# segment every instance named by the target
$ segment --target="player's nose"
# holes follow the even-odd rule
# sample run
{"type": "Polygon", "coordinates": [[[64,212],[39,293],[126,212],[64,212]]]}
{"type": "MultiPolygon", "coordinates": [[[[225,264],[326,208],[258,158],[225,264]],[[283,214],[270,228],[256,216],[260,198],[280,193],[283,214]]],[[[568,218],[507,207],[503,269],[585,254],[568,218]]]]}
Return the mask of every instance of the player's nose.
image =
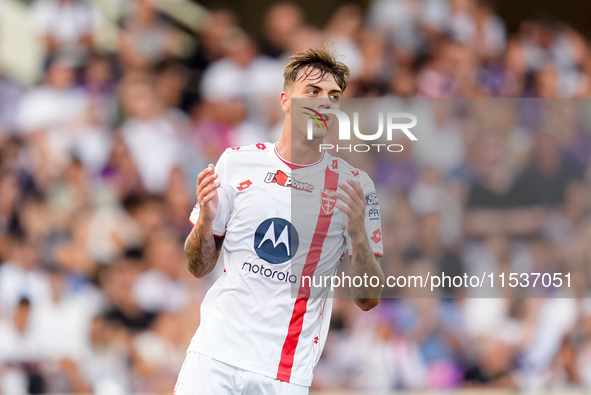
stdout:
{"type": "Polygon", "coordinates": [[[329,109],[331,106],[331,101],[327,94],[326,96],[323,95],[316,100],[318,100],[317,105],[319,109],[329,109]]]}

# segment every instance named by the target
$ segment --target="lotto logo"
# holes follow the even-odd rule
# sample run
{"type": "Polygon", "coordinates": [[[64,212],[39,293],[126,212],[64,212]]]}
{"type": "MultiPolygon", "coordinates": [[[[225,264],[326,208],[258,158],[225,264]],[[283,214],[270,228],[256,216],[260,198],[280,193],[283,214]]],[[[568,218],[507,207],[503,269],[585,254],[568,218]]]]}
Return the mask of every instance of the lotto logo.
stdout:
{"type": "Polygon", "coordinates": [[[242,191],[246,189],[252,185],[252,182],[250,180],[246,180],[246,181],[241,182],[237,188],[240,191],[242,191]]]}
{"type": "Polygon", "coordinates": [[[376,244],[380,242],[382,239],[382,234],[380,229],[378,228],[377,230],[372,233],[372,235],[371,240],[375,242],[376,244]]]}

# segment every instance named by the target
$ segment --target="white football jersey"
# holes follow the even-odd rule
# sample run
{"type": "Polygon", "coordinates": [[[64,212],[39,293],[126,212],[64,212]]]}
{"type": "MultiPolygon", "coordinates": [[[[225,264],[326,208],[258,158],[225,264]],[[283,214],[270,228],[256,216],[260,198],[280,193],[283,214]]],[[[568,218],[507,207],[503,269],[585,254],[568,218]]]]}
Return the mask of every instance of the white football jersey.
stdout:
{"type": "MultiPolygon", "coordinates": [[[[225,270],[209,290],[202,303],[200,324],[189,346],[189,351],[198,352],[236,367],[299,385],[308,386],[312,383],[312,372],[324,347],[332,309],[332,300],[326,288],[320,295],[311,295],[310,282],[300,282],[302,275],[334,275],[344,254],[351,251],[351,245],[346,229],[347,215],[336,207],[335,191],[344,192],[337,187],[349,178],[360,181],[366,200],[366,229],[371,247],[376,255],[383,254],[379,209],[374,184],[366,173],[327,153],[316,163],[303,167],[282,160],[273,143],[260,143],[255,145],[228,149],[221,156],[216,166],[220,184],[218,210],[213,225],[214,236],[224,237],[220,260],[225,270]]],[[[190,216],[191,223],[196,223],[200,212],[197,204],[190,216]]]]}

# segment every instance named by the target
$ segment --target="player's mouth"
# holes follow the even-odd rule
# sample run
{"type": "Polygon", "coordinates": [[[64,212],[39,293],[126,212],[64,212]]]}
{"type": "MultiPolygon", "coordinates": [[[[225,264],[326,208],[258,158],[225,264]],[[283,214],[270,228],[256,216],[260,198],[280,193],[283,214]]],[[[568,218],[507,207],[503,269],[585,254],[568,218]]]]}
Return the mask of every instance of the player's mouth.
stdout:
{"type": "Polygon", "coordinates": [[[320,120],[328,123],[329,122],[330,116],[332,114],[323,114],[318,111],[317,112],[317,116],[320,120]]]}
{"type": "Polygon", "coordinates": [[[304,113],[317,119],[322,122],[327,123],[331,119],[330,114],[323,114],[319,112],[323,109],[316,109],[309,107],[303,107],[304,110],[306,110],[304,113]]]}

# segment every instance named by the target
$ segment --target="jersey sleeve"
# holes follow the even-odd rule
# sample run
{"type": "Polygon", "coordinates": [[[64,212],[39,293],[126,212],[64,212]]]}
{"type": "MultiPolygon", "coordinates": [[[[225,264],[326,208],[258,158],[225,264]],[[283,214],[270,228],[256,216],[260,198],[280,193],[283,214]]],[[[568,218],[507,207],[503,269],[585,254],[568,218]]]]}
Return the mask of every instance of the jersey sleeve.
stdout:
{"type": "MultiPolygon", "coordinates": [[[[365,227],[371,248],[375,255],[383,256],[383,250],[380,213],[378,198],[374,184],[370,177],[367,174],[363,173],[359,178],[364,194],[366,202],[365,227]]],[[[351,240],[347,232],[345,233],[348,254],[352,256],[352,245],[351,240]]]]}
{"type": "MultiPolygon", "coordinates": [[[[215,171],[218,176],[217,180],[222,185],[217,189],[219,200],[216,216],[213,222],[213,234],[220,237],[224,236],[226,232],[226,227],[230,217],[231,211],[231,206],[228,194],[228,184],[227,161],[227,152],[223,153],[215,166],[215,171]]],[[[195,225],[199,217],[200,207],[197,202],[191,213],[189,219],[192,224],[195,225]]]]}

